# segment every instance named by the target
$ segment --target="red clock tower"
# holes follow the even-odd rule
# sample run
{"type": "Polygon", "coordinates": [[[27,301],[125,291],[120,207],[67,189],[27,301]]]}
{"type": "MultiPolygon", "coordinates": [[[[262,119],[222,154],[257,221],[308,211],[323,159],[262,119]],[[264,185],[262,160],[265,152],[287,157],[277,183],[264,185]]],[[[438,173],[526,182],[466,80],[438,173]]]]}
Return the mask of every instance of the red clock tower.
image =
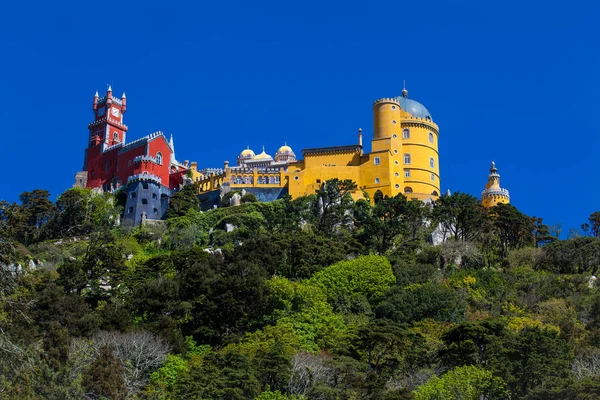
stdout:
{"type": "Polygon", "coordinates": [[[88,149],[86,151],[86,157],[85,170],[88,172],[87,181],[87,187],[102,187],[107,191],[116,175],[118,156],[118,150],[125,142],[128,127],[123,123],[123,115],[126,111],[126,97],[124,93],[120,99],[113,97],[111,85],[109,86],[105,96],[99,97],[97,91],[93,100],[93,108],[96,120],[88,125],[89,133],[88,149]]]}

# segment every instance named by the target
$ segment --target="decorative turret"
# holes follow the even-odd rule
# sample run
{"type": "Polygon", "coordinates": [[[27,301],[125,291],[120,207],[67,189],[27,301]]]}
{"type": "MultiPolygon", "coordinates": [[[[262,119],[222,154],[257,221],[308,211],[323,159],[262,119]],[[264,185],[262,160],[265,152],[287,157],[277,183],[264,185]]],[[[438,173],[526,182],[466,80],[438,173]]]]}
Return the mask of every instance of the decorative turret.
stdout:
{"type": "Polygon", "coordinates": [[[482,203],[485,208],[490,208],[498,204],[509,204],[510,200],[509,191],[500,187],[500,176],[494,162],[492,160],[488,181],[486,185],[486,189],[481,193],[482,199],[482,203]]]}
{"type": "Polygon", "coordinates": [[[123,92],[121,100],[122,102],[121,113],[125,113],[126,111],[126,97],[125,92],[123,92]]]}
{"type": "Polygon", "coordinates": [[[112,104],[112,89],[111,85],[108,85],[108,87],[106,97],[106,104],[108,105],[112,104]]]}
{"type": "Polygon", "coordinates": [[[98,92],[97,90],[94,96],[93,105],[93,110],[95,111],[97,108],[98,101],[99,97],[98,92]]]}
{"type": "Polygon", "coordinates": [[[242,165],[246,160],[251,160],[255,155],[255,153],[248,147],[242,151],[238,157],[238,165],[242,165]]]}
{"type": "Polygon", "coordinates": [[[276,153],[275,157],[275,161],[278,162],[295,162],[296,158],[295,154],[290,146],[288,146],[286,142],[284,145],[280,147],[276,153]]]}

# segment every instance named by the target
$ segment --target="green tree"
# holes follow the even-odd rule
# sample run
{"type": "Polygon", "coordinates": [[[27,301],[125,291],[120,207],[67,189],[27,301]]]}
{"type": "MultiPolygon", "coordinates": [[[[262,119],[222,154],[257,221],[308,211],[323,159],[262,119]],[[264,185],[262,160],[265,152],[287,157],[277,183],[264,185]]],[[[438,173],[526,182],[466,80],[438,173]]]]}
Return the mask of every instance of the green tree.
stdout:
{"type": "Polygon", "coordinates": [[[316,226],[319,231],[327,235],[335,233],[338,227],[346,227],[351,220],[350,213],[353,202],[351,193],[355,191],[357,187],[356,183],[351,180],[341,180],[334,178],[323,183],[320,189],[316,190],[316,200],[312,205],[312,212],[316,219],[316,226]]]}
{"type": "Polygon", "coordinates": [[[534,327],[527,327],[517,333],[506,337],[503,341],[503,352],[490,361],[490,369],[503,378],[513,395],[517,398],[524,398],[532,389],[540,387],[551,377],[560,378],[567,378],[570,373],[570,365],[573,358],[573,350],[569,343],[560,338],[556,330],[534,327]]]}
{"type": "Polygon", "coordinates": [[[83,384],[89,391],[97,396],[104,396],[114,400],[127,399],[127,391],[124,378],[123,379],[124,370],[123,366],[114,354],[114,347],[108,346],[102,346],[99,350],[99,354],[83,373],[83,384]]]}
{"type": "Polygon", "coordinates": [[[456,192],[449,196],[442,196],[437,200],[433,209],[433,216],[435,221],[440,223],[444,230],[459,240],[466,241],[471,241],[476,240],[488,229],[489,219],[487,211],[481,204],[477,198],[467,194],[456,192]]]}
{"type": "Polygon", "coordinates": [[[494,400],[509,399],[510,397],[505,385],[502,379],[493,376],[491,372],[477,366],[465,366],[456,368],[439,377],[434,376],[427,382],[415,391],[415,400],[478,400],[485,399],[494,400]]]}
{"type": "Polygon", "coordinates": [[[593,212],[589,217],[588,222],[584,223],[581,227],[584,232],[589,235],[593,237],[600,238],[600,212],[593,212]]]}
{"type": "Polygon", "coordinates": [[[260,393],[260,384],[255,367],[250,357],[230,351],[226,351],[222,353],[212,353],[205,357],[201,364],[192,366],[187,374],[175,383],[173,399],[210,399],[239,400],[252,399],[260,393]]]}
{"type": "Polygon", "coordinates": [[[179,191],[174,194],[169,200],[169,206],[166,213],[166,218],[173,218],[186,215],[189,210],[198,210],[200,206],[200,202],[198,198],[198,185],[194,183],[186,185],[179,191]]]}
{"type": "Polygon", "coordinates": [[[257,196],[252,193],[245,193],[241,198],[241,202],[242,204],[249,203],[253,203],[258,202],[257,196]]]}
{"type": "Polygon", "coordinates": [[[444,322],[460,322],[464,319],[466,308],[465,294],[454,290],[446,285],[428,282],[424,284],[417,284],[404,288],[396,286],[393,287],[385,294],[384,299],[375,310],[376,315],[380,318],[388,318],[401,323],[409,323],[419,321],[426,318],[432,318],[444,322]]]}
{"type": "Polygon", "coordinates": [[[535,228],[534,220],[518,211],[515,207],[509,204],[498,204],[490,209],[491,220],[495,231],[500,241],[501,247],[501,256],[505,261],[510,250],[516,249],[528,246],[533,246],[535,243],[535,237],[533,233],[535,228]]]}
{"type": "Polygon", "coordinates": [[[382,256],[371,255],[359,257],[349,261],[341,261],[316,273],[308,282],[323,289],[327,295],[328,301],[337,309],[341,311],[347,311],[352,308],[352,303],[362,298],[374,304],[382,298],[384,294],[396,281],[392,268],[388,260],[382,256]]]}

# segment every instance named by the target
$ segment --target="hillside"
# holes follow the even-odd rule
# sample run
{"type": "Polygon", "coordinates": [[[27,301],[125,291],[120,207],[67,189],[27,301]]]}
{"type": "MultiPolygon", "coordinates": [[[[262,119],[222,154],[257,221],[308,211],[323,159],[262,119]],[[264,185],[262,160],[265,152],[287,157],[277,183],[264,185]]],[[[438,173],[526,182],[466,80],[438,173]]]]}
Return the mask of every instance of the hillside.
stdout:
{"type": "Polygon", "coordinates": [[[117,194],[94,195],[89,189],[69,189],[53,203],[45,190],[22,193],[19,204],[0,202],[0,399],[332,399],[600,399],[600,293],[595,275],[600,264],[600,214],[594,213],[585,225],[587,236],[563,240],[539,218],[524,215],[511,205],[501,204],[487,211],[475,197],[460,193],[444,196],[431,205],[401,196],[354,202],[349,195],[353,182],[332,180],[314,195],[259,204],[253,196],[243,195],[240,206],[229,206],[229,194],[220,208],[200,213],[195,187],[190,184],[172,198],[165,222],[134,227],[119,224],[124,200],[117,194]],[[432,245],[432,235],[444,239],[443,244],[432,245]]]}

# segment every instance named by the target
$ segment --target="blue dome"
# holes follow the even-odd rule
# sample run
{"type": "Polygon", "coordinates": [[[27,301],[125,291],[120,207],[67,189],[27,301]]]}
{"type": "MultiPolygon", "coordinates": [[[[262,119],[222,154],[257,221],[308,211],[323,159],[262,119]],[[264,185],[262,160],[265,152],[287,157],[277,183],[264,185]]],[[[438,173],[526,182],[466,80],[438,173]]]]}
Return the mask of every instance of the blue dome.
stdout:
{"type": "Polygon", "coordinates": [[[400,104],[401,108],[409,113],[415,117],[422,118],[428,118],[432,120],[431,114],[429,112],[422,104],[414,100],[399,95],[396,99],[400,104]]]}

